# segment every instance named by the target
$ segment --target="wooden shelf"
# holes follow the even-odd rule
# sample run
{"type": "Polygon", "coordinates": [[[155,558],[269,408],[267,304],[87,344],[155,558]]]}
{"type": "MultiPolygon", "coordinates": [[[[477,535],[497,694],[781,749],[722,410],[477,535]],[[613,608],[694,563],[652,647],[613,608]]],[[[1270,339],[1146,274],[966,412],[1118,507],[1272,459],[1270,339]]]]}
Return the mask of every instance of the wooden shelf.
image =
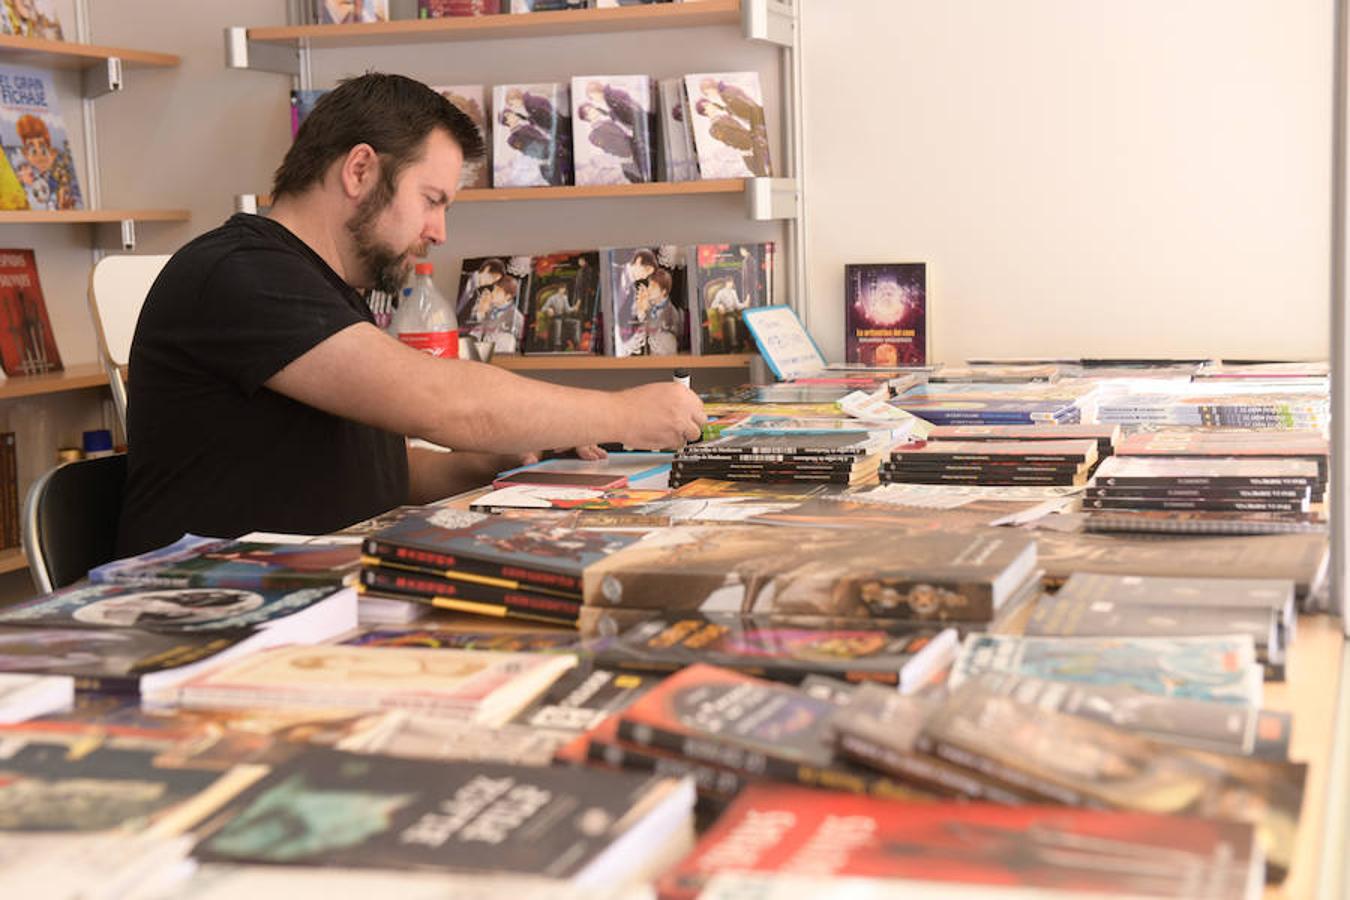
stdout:
{"type": "Polygon", "coordinates": [[[507,355],[492,358],[491,363],[504,368],[518,371],[533,370],[595,370],[599,371],[667,369],[681,368],[696,369],[720,369],[747,368],[756,354],[727,354],[704,356],[633,356],[620,358],[597,356],[560,356],[538,355],[531,356],[507,355]]]}
{"type": "Polygon", "coordinates": [[[103,367],[96,363],[69,366],[60,372],[48,374],[10,377],[0,382],[0,400],[6,400],[106,386],[108,382],[108,377],[103,367]]]}
{"type": "MultiPolygon", "coordinates": [[[[690,196],[710,194],[741,194],[745,192],[746,178],[704,180],[685,182],[658,182],[616,185],[503,188],[490,188],[464,189],[456,192],[454,204],[549,200],[680,196],[690,196]]],[[[271,195],[255,195],[258,209],[271,207],[271,195]]]]}
{"type": "Polygon", "coordinates": [[[697,3],[673,4],[533,13],[525,15],[501,15],[397,21],[341,25],[310,25],[248,28],[246,34],[250,41],[285,44],[306,41],[310,47],[347,47],[504,38],[546,37],[582,34],[736,25],[741,23],[741,0],[701,0],[697,3]]]}
{"type": "Polygon", "coordinates": [[[86,223],[116,223],[127,220],[147,222],[170,222],[189,221],[190,211],[183,209],[100,209],[96,210],[40,210],[0,211],[0,224],[86,223]]]}
{"type": "Polygon", "coordinates": [[[182,60],[176,55],[123,48],[0,34],[0,55],[8,62],[30,63],[49,68],[87,68],[112,58],[119,58],[124,66],[159,67],[177,67],[182,60]]]}
{"type": "Polygon", "coordinates": [[[25,570],[28,566],[25,554],[20,548],[0,549],[0,575],[25,570]]]}

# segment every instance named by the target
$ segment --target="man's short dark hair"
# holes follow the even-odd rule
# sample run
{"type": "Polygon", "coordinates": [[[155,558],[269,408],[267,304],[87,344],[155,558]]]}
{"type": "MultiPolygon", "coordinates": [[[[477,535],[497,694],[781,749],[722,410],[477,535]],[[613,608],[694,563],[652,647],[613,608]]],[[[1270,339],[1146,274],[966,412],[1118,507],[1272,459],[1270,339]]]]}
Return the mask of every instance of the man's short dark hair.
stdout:
{"type": "Polygon", "coordinates": [[[296,139],[274,175],[273,197],[299,193],[320,181],[332,162],[344,158],[353,146],[367,142],[380,156],[382,189],[392,196],[395,179],[403,168],[420,157],[425,139],[435,128],[441,128],[458,144],[466,163],[483,158],[484,142],[472,120],[450,101],[419,81],[395,74],[369,73],[345,80],[321,98],[300,126],[296,139]]]}

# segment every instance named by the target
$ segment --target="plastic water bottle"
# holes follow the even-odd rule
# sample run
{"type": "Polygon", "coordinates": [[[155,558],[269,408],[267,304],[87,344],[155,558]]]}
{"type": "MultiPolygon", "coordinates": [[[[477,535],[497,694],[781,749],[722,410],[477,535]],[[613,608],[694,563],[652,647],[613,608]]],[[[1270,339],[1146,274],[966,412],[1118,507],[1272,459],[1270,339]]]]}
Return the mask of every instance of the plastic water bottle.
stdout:
{"type": "Polygon", "coordinates": [[[437,289],[432,280],[433,267],[431,263],[416,263],[412,287],[405,287],[397,309],[394,313],[390,325],[391,332],[401,341],[409,346],[440,358],[453,359],[458,357],[458,325],[454,307],[437,289]]]}

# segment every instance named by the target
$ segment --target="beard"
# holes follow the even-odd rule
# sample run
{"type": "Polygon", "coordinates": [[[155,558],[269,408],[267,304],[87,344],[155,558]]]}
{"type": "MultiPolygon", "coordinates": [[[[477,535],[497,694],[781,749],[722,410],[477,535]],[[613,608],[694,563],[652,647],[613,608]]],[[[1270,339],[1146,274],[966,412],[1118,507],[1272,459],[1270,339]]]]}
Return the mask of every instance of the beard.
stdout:
{"type": "Polygon", "coordinates": [[[412,269],[412,256],[425,256],[426,245],[420,242],[400,251],[383,242],[376,234],[376,219],[392,204],[394,188],[381,180],[370,194],[362,200],[346,227],[352,238],[357,258],[369,287],[377,291],[397,296],[412,269]]]}

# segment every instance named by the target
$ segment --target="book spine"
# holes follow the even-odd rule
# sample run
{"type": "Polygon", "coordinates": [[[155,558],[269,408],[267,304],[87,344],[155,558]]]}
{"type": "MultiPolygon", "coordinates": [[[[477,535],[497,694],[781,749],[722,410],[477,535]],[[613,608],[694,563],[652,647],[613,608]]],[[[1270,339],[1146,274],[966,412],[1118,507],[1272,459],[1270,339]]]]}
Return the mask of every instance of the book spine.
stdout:
{"type": "Polygon", "coordinates": [[[762,752],[735,746],[713,738],[682,733],[621,718],[618,724],[617,734],[620,740],[673,753],[690,760],[708,763],[750,776],[790,781],[794,780],[799,764],[788,760],[770,756],[762,752]]]}
{"type": "Polygon", "coordinates": [[[1106,476],[1099,474],[1094,481],[1096,487],[1150,487],[1155,488],[1204,487],[1226,488],[1301,487],[1315,490],[1319,485],[1314,477],[1290,476],[1106,476]]]}
{"type": "Polygon", "coordinates": [[[1105,498],[1084,498],[1082,505],[1086,509],[1232,511],[1271,512],[1306,512],[1306,504],[1300,501],[1203,500],[1182,498],[1172,499],[1134,497],[1119,497],[1105,498]]]}
{"type": "Polygon", "coordinates": [[[746,783],[744,778],[734,772],[695,761],[665,756],[612,742],[592,738],[587,748],[587,761],[614,768],[645,772],[672,777],[692,777],[699,793],[729,800],[742,790],[746,783]]]}
{"type": "Polygon", "coordinates": [[[855,734],[840,732],[839,747],[842,755],[943,796],[964,797],[1009,805],[1023,805],[1028,801],[1026,796],[980,780],[960,769],[946,764],[937,758],[901,753],[855,734]]]}
{"type": "Polygon", "coordinates": [[[463,558],[450,554],[399,545],[367,537],[363,545],[363,553],[383,563],[420,568],[442,577],[465,575],[493,578],[512,583],[503,586],[545,589],[581,595],[581,580],[573,575],[498,563],[463,558]]]}
{"type": "Polygon", "coordinates": [[[1095,499],[1110,499],[1120,497],[1174,499],[1192,498],[1214,500],[1302,500],[1308,496],[1307,489],[1294,487],[1284,488],[1157,488],[1148,487],[1120,488],[1105,486],[1087,486],[1084,492],[1085,497],[1095,499]]]}
{"type": "Polygon", "coordinates": [[[1009,767],[994,759],[972,751],[941,738],[936,738],[921,732],[916,742],[916,750],[951,763],[970,772],[977,773],[981,781],[986,781],[990,786],[1004,790],[1023,793],[1034,799],[1043,799],[1070,806],[1099,807],[1103,804],[1092,801],[1080,792],[1022,770],[1009,767]]]}
{"type": "Polygon", "coordinates": [[[18,496],[16,435],[12,432],[0,433],[0,548],[8,549],[21,546],[20,505],[18,496]]]}

